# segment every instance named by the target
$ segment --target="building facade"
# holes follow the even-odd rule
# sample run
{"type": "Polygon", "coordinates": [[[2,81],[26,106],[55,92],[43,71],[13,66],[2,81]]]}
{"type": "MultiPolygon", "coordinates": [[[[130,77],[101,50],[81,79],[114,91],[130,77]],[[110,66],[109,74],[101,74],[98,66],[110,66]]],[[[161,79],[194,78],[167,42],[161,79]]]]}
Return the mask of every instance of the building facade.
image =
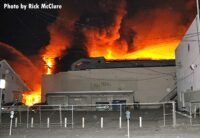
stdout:
{"type": "Polygon", "coordinates": [[[16,99],[20,101],[22,100],[22,92],[25,91],[29,91],[30,89],[28,87],[23,81],[16,73],[12,68],[6,61],[7,60],[1,60],[0,63],[0,79],[5,79],[6,83],[6,86],[4,90],[3,88],[2,95],[2,103],[14,102],[16,99]]]}
{"type": "Polygon", "coordinates": [[[197,109],[195,104],[199,105],[200,99],[200,40],[198,28],[200,29],[197,20],[197,18],[195,18],[191,25],[184,36],[179,46],[177,47],[176,52],[176,63],[177,67],[176,70],[177,82],[178,102],[178,106],[180,110],[185,110],[189,111],[191,107],[193,111],[197,109]],[[191,106],[192,103],[192,108],[191,106]]]}
{"type": "MultiPolygon", "coordinates": [[[[98,100],[101,101],[106,102],[104,97],[106,93],[112,97],[116,96],[118,99],[110,98],[113,100],[126,100],[126,102],[159,102],[167,95],[176,87],[175,80],[176,80],[175,75],[175,66],[166,66],[162,67],[147,67],[127,68],[123,68],[91,69],[72,71],[62,72],[52,75],[45,75],[42,80],[42,99],[43,103],[46,99],[46,96],[57,93],[57,95],[70,92],[71,93],[77,93],[76,98],[78,94],[83,95],[84,92],[86,96],[89,95],[93,96],[94,92],[98,92],[98,97],[103,97],[98,100]],[[125,91],[132,91],[132,95],[130,99],[127,94],[127,96],[122,96],[116,95],[116,92],[126,95],[125,91]],[[82,92],[82,94],[79,93],[82,92]]],[[[91,103],[93,104],[99,101],[95,101],[91,103]]],[[[111,104],[111,100],[106,100],[110,102],[111,104]]],[[[64,104],[69,104],[68,102],[64,104]]],[[[76,103],[74,102],[70,104],[76,103]]]]}

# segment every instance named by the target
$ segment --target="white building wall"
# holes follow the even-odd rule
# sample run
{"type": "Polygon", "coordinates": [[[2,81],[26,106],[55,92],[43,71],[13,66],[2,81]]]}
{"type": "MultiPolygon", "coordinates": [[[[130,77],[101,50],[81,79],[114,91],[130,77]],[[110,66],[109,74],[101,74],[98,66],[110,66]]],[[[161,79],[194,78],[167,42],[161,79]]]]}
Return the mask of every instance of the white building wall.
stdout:
{"type": "Polygon", "coordinates": [[[45,97],[46,93],[50,93],[64,91],[101,91],[105,90],[109,91],[120,90],[131,90],[135,92],[135,101],[144,102],[157,102],[161,100],[165,96],[170,92],[165,90],[170,89],[174,89],[175,85],[175,67],[153,67],[151,68],[129,68],[107,69],[95,69],[89,70],[75,71],[61,72],[57,74],[44,76],[42,82],[42,101],[45,101],[45,97]]]}
{"type": "MultiPolygon", "coordinates": [[[[5,103],[12,102],[15,100],[14,93],[17,92],[27,91],[29,89],[23,85],[25,84],[22,84],[21,80],[19,80],[19,79],[16,75],[10,68],[5,61],[0,61],[0,79],[5,79],[6,81],[6,88],[3,90],[4,98],[5,103]]],[[[19,95],[19,98],[21,98],[22,95],[19,95]]],[[[21,100],[21,99],[17,99],[20,100],[21,100]]]]}
{"type": "Polygon", "coordinates": [[[197,22],[196,17],[186,33],[177,49],[176,50],[176,64],[177,66],[176,71],[177,81],[178,101],[179,109],[182,109],[186,107],[186,109],[188,109],[189,103],[187,102],[185,102],[185,98],[184,94],[187,92],[191,92],[198,91],[200,90],[200,51],[197,33],[197,22]],[[195,65],[195,69],[191,69],[191,64],[195,65]]]}

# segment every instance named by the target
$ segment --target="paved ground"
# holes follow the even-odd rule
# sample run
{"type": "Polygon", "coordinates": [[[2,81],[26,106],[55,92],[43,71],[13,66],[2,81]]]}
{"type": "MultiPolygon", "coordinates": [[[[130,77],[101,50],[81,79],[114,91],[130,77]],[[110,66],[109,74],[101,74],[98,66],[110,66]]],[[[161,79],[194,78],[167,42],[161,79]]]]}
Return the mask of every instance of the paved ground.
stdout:
{"type": "MultiPolygon", "coordinates": [[[[1,128],[0,131],[0,137],[3,138],[54,138],[127,138],[127,132],[125,128],[119,129],[114,129],[110,128],[105,129],[89,128],[91,129],[85,128],[86,129],[78,128],[72,129],[66,128],[68,129],[62,128],[49,128],[51,129],[44,128],[38,129],[40,128],[35,128],[31,129],[21,128],[13,129],[12,134],[12,136],[8,136],[9,131],[7,130],[9,129],[1,128]]],[[[152,128],[144,129],[146,128],[138,129],[134,129],[130,128],[130,138],[199,138],[200,136],[200,127],[178,127],[174,129],[174,128],[164,127],[166,128],[152,128]]]]}
{"type": "MultiPolygon", "coordinates": [[[[3,114],[3,124],[0,125],[0,138],[61,138],[127,138],[127,127],[126,120],[124,114],[122,114],[122,129],[119,128],[119,112],[96,112],[98,111],[88,112],[78,111],[74,112],[74,128],[72,129],[70,124],[67,129],[62,125],[60,127],[59,120],[60,116],[59,112],[55,111],[48,111],[42,112],[42,121],[40,126],[39,123],[39,112],[29,112],[29,128],[27,128],[27,112],[21,112],[22,121],[22,125],[12,129],[12,136],[9,136],[9,114],[3,114]],[[34,117],[35,121],[34,128],[30,128],[30,117],[34,117]],[[85,116],[85,128],[81,128],[81,118],[85,116]],[[104,116],[104,128],[100,128],[100,118],[104,116]],[[47,128],[46,120],[50,116],[50,128],[47,128]]],[[[140,110],[132,112],[130,123],[130,138],[200,138],[200,126],[191,126],[188,118],[181,116],[177,114],[177,127],[175,128],[172,127],[172,117],[170,113],[166,117],[166,127],[163,127],[164,123],[163,120],[163,116],[162,109],[154,109],[150,110],[140,110]],[[143,116],[143,128],[139,128],[139,116],[143,116]]],[[[66,112],[62,111],[62,122],[64,119],[64,117],[68,117],[68,124],[71,120],[71,112],[66,112]]],[[[196,120],[193,120],[193,124],[200,120],[198,117],[196,120]]],[[[16,113],[15,116],[19,117],[19,113],[16,113]]]]}

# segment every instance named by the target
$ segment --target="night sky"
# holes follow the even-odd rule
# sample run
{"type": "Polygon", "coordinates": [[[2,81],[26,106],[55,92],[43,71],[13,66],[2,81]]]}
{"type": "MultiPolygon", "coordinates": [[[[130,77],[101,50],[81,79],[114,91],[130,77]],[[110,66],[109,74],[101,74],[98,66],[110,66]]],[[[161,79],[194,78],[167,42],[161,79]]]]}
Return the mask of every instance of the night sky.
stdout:
{"type": "MultiPolygon", "coordinates": [[[[87,57],[87,52],[84,43],[85,39],[83,33],[80,31],[88,27],[105,28],[108,26],[112,25],[113,19],[114,14],[119,0],[31,0],[0,0],[0,41],[9,45],[15,48],[22,53],[32,60],[34,57],[39,55],[41,50],[50,43],[50,34],[48,28],[48,26],[52,24],[61,20],[58,27],[59,28],[64,31],[64,33],[72,38],[71,47],[67,49],[64,55],[60,59],[59,64],[60,70],[64,70],[68,68],[71,63],[78,59],[82,57],[87,57]],[[62,4],[63,7],[62,10],[24,10],[7,10],[3,9],[3,3],[16,3],[32,3],[47,3],[62,4]],[[73,29],[68,26],[70,20],[73,21],[73,29]],[[64,15],[59,15],[59,13],[64,13],[64,15]]],[[[123,20],[127,20],[133,18],[143,11],[148,11],[149,13],[153,10],[158,8],[161,9],[165,9],[176,12],[181,14],[181,19],[177,25],[189,26],[194,18],[196,13],[195,0],[126,0],[126,10],[127,12],[123,20]]],[[[124,27],[120,31],[121,35],[128,43],[132,43],[130,37],[134,37],[138,33],[133,31],[127,31],[128,29],[124,27]]],[[[6,58],[6,56],[13,56],[8,54],[6,55],[1,52],[6,52],[1,49],[0,54],[1,58],[6,58]]],[[[146,14],[146,17],[148,17],[150,15],[146,14]]]]}

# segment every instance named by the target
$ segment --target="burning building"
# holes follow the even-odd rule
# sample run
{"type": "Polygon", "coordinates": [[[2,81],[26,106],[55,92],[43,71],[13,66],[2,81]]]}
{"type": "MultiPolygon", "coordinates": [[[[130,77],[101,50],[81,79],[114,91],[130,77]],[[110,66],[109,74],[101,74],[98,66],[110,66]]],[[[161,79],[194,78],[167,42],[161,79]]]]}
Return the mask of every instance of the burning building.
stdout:
{"type": "Polygon", "coordinates": [[[123,101],[127,103],[136,102],[158,102],[163,100],[166,101],[174,97],[165,97],[176,90],[175,65],[175,60],[153,61],[126,61],[106,62],[104,58],[95,58],[93,59],[81,59],[72,65],[72,71],[60,72],[56,74],[50,75],[45,75],[42,80],[42,101],[47,100],[48,104],[61,104],[65,105],[84,104],[94,104],[98,102],[102,102],[113,103],[113,101],[123,101]]]}
{"type": "MultiPolygon", "coordinates": [[[[1,56],[9,62],[14,67],[16,71],[27,84],[30,87],[31,91],[24,93],[24,103],[31,105],[37,102],[40,102],[41,88],[41,82],[42,74],[46,74],[50,75],[54,73],[57,66],[56,58],[64,61],[62,71],[67,71],[66,62],[72,63],[78,59],[83,58],[105,57],[107,63],[111,60],[166,60],[175,59],[174,51],[190,22],[193,18],[194,12],[193,8],[195,1],[179,0],[174,1],[170,0],[157,0],[156,5],[154,0],[143,1],[141,0],[136,1],[130,0],[99,0],[95,1],[81,0],[68,0],[66,1],[55,1],[55,4],[62,4],[62,9],[54,11],[42,10],[34,14],[31,14],[30,24],[33,25],[35,30],[31,30],[32,34],[26,34],[27,30],[22,30],[27,27],[21,27],[22,31],[16,31],[31,37],[31,39],[23,40],[27,37],[22,37],[21,34],[15,37],[20,36],[19,43],[15,44],[20,49],[21,47],[24,53],[25,51],[21,43],[27,42],[23,45],[27,47],[28,55],[36,47],[37,53],[34,55],[30,55],[28,58],[14,48],[7,46],[2,46],[0,42],[0,48],[7,49],[1,56]],[[3,54],[7,52],[9,56],[3,54]],[[35,33],[36,37],[31,36],[35,33]],[[36,25],[34,21],[39,22],[36,25]],[[38,38],[36,42],[34,38],[38,38]],[[45,21],[45,24],[40,23],[45,21]],[[75,52],[69,53],[74,50],[75,52]],[[18,64],[19,62],[24,64],[18,64]],[[47,34],[48,36],[42,35],[47,34]]],[[[26,23],[28,16],[20,16],[26,23]]],[[[12,28],[8,27],[5,31],[5,38],[7,38],[7,29],[12,28]]],[[[78,67],[85,68],[85,64],[78,67]]],[[[105,64],[105,67],[110,66],[111,64],[105,64]]],[[[7,20],[3,20],[7,26],[7,20]]],[[[147,61],[145,64],[151,63],[151,61],[147,61]]],[[[91,65],[91,70],[95,69],[91,65]]],[[[112,70],[111,68],[105,71],[112,70]]],[[[9,44],[13,44],[11,41],[9,44]]],[[[119,64],[115,62],[114,64],[119,64]]]]}
{"type": "MultiPolygon", "coordinates": [[[[28,88],[24,89],[23,88],[23,93],[20,93],[22,98],[21,101],[27,105],[32,105],[32,104],[40,102],[41,95],[40,91],[41,92],[40,88],[41,86],[40,81],[41,83],[41,70],[38,69],[32,62],[32,61],[25,56],[20,52],[11,46],[7,44],[0,42],[0,54],[1,58],[5,59],[12,67],[13,69],[16,73],[12,73],[15,74],[19,74],[20,78],[20,83],[25,82],[23,83],[27,85],[26,87],[28,88]]],[[[15,82],[15,79],[13,80],[10,82],[14,81],[13,84],[14,86],[18,81],[15,82]]],[[[11,83],[10,86],[12,88],[9,88],[9,84],[7,88],[7,89],[13,89],[11,83]]],[[[11,100],[12,98],[14,96],[11,96],[11,100]]],[[[4,74],[5,74],[5,72],[1,73],[4,74]]],[[[8,74],[9,76],[12,74],[8,74]]]]}

